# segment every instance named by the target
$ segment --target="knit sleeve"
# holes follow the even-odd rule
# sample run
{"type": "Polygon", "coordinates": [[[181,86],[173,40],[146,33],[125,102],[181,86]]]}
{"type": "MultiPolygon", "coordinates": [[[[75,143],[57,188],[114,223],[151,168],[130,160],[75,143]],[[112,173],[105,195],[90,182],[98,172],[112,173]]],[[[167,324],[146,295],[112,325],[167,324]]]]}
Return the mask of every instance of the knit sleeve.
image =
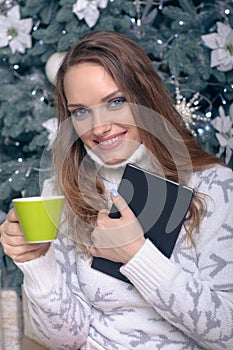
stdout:
{"type": "MultiPolygon", "coordinates": [[[[22,263],[16,262],[17,266],[23,271],[24,277],[24,288],[27,298],[30,320],[34,330],[37,335],[46,346],[51,349],[79,349],[86,341],[89,331],[91,308],[81,289],[77,274],[76,257],[78,253],[72,240],[68,238],[68,232],[63,228],[61,228],[58,237],[51,245],[48,251],[45,255],[33,260],[22,263]]],[[[51,188],[48,181],[47,193],[52,194],[51,188]]]]}
{"type": "Polygon", "coordinates": [[[34,260],[23,263],[17,263],[18,267],[24,272],[24,289],[27,296],[28,305],[31,323],[35,332],[42,342],[51,349],[68,348],[77,349],[86,342],[89,330],[90,316],[90,307],[86,299],[81,290],[77,276],[77,271],[74,253],[74,248],[71,244],[67,244],[67,238],[60,238],[50,248],[46,255],[34,260]]]}
{"type": "Polygon", "coordinates": [[[194,233],[194,245],[190,247],[190,244],[182,245],[185,239],[180,237],[174,252],[170,260],[163,256],[149,240],[132,259],[121,268],[121,272],[128,277],[142,295],[165,320],[182,331],[204,349],[213,350],[233,349],[233,256],[232,252],[233,242],[233,180],[232,171],[223,167],[216,167],[206,171],[199,175],[198,180],[197,190],[206,193],[207,212],[202,222],[199,232],[194,233]]]}

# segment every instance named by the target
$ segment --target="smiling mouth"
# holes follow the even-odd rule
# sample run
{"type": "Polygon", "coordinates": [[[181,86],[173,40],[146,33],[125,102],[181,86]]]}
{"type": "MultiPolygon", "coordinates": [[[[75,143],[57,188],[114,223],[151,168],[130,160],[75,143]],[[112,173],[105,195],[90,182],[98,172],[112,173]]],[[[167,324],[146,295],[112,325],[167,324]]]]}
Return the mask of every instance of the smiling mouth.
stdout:
{"type": "Polygon", "coordinates": [[[123,133],[107,140],[101,141],[100,140],[96,142],[99,145],[104,147],[106,146],[110,146],[118,143],[125,136],[126,132],[124,133],[123,133]]]}
{"type": "Polygon", "coordinates": [[[109,145],[113,144],[118,141],[122,138],[122,135],[120,135],[118,136],[113,138],[105,141],[99,142],[99,144],[105,146],[105,145],[109,145]]]}

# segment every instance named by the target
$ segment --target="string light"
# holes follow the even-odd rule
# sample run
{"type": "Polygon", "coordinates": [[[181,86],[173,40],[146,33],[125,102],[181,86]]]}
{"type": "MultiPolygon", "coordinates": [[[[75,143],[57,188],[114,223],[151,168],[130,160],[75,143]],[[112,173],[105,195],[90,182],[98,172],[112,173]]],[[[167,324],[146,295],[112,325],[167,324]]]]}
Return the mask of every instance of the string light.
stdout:
{"type": "Polygon", "coordinates": [[[39,20],[38,20],[33,27],[33,31],[37,31],[40,25],[41,21],[39,20]]]}
{"type": "Polygon", "coordinates": [[[6,1],[1,1],[0,6],[0,12],[4,14],[5,14],[13,7],[18,4],[17,0],[4,0],[6,1]]]}

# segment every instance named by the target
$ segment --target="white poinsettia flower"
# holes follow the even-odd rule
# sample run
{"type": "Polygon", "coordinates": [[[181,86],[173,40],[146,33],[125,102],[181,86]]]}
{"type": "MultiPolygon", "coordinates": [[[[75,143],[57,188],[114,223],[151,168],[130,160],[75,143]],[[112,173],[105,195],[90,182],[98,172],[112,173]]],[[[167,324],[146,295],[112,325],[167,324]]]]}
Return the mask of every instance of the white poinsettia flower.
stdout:
{"type": "Polygon", "coordinates": [[[58,127],[58,120],[55,116],[55,118],[51,118],[49,119],[41,125],[48,131],[48,138],[49,144],[48,142],[47,150],[50,150],[52,147],[57,135],[58,127]]]}
{"type": "Polygon", "coordinates": [[[201,37],[207,46],[212,49],[211,56],[211,67],[217,67],[218,70],[223,72],[230,71],[233,67],[233,29],[228,25],[224,24],[220,22],[217,22],[217,33],[213,33],[201,36],[201,37]]]}
{"type": "Polygon", "coordinates": [[[30,33],[32,28],[32,18],[20,19],[20,13],[19,6],[17,5],[13,7],[13,8],[9,10],[6,16],[0,14],[0,47],[4,47],[9,45],[10,48],[13,54],[16,52],[25,53],[26,48],[31,48],[32,44],[31,37],[30,33]]]}
{"type": "Polygon", "coordinates": [[[216,137],[220,145],[218,154],[216,155],[220,157],[225,151],[225,163],[228,164],[231,158],[233,150],[233,114],[232,116],[229,112],[229,116],[226,116],[225,112],[222,106],[220,106],[219,109],[219,116],[212,120],[212,122],[211,122],[213,126],[218,132],[216,133],[216,137]]]}
{"type": "Polygon", "coordinates": [[[84,19],[87,24],[90,28],[94,26],[96,23],[98,19],[100,14],[98,8],[106,8],[108,3],[108,0],[77,0],[75,4],[73,6],[73,13],[75,13],[79,20],[80,20],[84,19]]]}

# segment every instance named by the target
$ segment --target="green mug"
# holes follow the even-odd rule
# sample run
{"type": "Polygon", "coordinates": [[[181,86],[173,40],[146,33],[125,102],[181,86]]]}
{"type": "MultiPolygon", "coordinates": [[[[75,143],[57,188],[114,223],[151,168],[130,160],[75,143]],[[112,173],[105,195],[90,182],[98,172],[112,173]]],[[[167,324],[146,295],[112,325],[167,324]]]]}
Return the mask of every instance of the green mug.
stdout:
{"type": "Polygon", "coordinates": [[[52,241],[56,239],[58,233],[58,229],[60,222],[63,208],[64,200],[64,196],[40,196],[38,197],[33,197],[17,198],[12,200],[19,222],[21,228],[26,240],[31,243],[46,242],[52,241]]]}

